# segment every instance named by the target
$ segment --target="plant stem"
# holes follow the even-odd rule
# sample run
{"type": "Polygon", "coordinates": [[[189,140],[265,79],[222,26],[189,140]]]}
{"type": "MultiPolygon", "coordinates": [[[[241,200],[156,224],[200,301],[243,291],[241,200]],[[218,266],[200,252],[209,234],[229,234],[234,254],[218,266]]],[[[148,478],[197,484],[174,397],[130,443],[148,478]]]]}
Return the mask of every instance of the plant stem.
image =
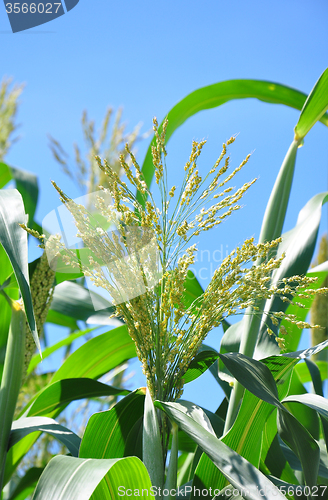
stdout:
{"type": "Polygon", "coordinates": [[[25,340],[26,332],[26,319],[25,314],[19,302],[12,302],[12,315],[8,338],[0,393],[0,491],[2,491],[5,466],[8,446],[13,418],[22,380],[22,375],[24,363],[25,340]]]}
{"type": "MultiPolygon", "coordinates": [[[[295,166],[297,151],[301,141],[293,140],[284,159],[276,180],[267,205],[262,224],[259,243],[264,243],[275,239],[281,236],[289,199],[295,166]]],[[[253,307],[247,309],[243,320],[244,325],[239,352],[249,357],[253,357],[257,341],[262,318],[262,314],[255,314],[253,307]]],[[[226,433],[232,426],[237,415],[238,407],[244,392],[244,387],[236,380],[230,397],[225,424],[224,433],[226,433]]],[[[265,302],[261,300],[256,306],[263,312],[265,302]]],[[[261,264],[261,260],[257,260],[256,265],[261,264]]]]}

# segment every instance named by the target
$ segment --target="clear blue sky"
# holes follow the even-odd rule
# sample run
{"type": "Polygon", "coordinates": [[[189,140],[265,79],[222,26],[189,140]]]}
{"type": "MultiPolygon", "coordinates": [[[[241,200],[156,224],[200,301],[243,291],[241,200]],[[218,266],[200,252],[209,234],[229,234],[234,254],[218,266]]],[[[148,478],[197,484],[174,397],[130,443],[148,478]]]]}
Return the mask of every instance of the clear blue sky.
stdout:
{"type": "MultiPolygon", "coordinates": [[[[194,89],[220,81],[237,78],[252,78],[276,81],[308,93],[319,76],[328,65],[328,34],[327,30],[328,4],[325,0],[278,0],[274,2],[255,0],[228,2],[219,1],[169,0],[165,2],[141,1],[80,0],[79,4],[67,14],[51,22],[25,32],[12,34],[4,5],[0,5],[1,72],[19,82],[26,82],[18,117],[21,139],[6,158],[9,164],[37,173],[41,191],[36,217],[40,222],[46,214],[58,205],[58,198],[49,181],[53,178],[72,197],[80,195],[76,187],[59,169],[48,148],[47,133],[51,134],[61,142],[67,151],[72,152],[72,142],[81,143],[80,117],[84,108],[99,125],[108,106],[124,106],[124,118],[131,128],[141,120],[144,132],[149,129],[154,115],[161,121],[173,105],[194,89]]],[[[293,137],[293,128],[299,118],[296,110],[252,100],[233,101],[217,109],[200,113],[188,121],[171,139],[168,150],[168,164],[173,183],[188,156],[192,139],[209,139],[200,164],[205,171],[221,152],[222,142],[238,132],[237,142],[231,148],[233,164],[237,165],[248,153],[254,151],[250,163],[235,181],[238,185],[255,177],[260,178],[245,198],[243,210],[235,214],[205,240],[199,242],[199,248],[212,253],[217,249],[231,250],[249,236],[258,237],[267,199],[284,156],[293,137]]],[[[318,123],[307,137],[304,146],[299,152],[294,184],[285,229],[293,228],[299,210],[312,196],[327,189],[328,150],[327,146],[328,130],[318,123]]],[[[138,160],[142,161],[147,145],[147,140],[139,146],[138,160]]],[[[202,404],[207,404],[201,394],[194,398],[190,393],[185,396],[202,404]]],[[[327,230],[326,208],[320,234],[327,230]]],[[[200,378],[197,391],[201,392],[204,382],[200,378]]]]}

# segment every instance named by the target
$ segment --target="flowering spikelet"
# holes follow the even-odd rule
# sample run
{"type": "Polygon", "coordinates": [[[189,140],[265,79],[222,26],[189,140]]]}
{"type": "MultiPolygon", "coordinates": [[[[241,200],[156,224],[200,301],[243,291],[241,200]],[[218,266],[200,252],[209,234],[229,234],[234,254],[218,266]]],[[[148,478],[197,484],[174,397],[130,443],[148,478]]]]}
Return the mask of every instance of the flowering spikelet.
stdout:
{"type": "MultiPolygon", "coordinates": [[[[53,295],[55,272],[49,267],[46,252],[44,252],[33,274],[31,281],[31,288],[32,300],[37,330],[41,334],[51,303],[53,295]]],[[[28,324],[26,321],[27,329],[25,351],[25,356],[23,374],[23,382],[25,377],[31,358],[35,350],[35,343],[29,330],[28,324]]]]}
{"type": "MultiPolygon", "coordinates": [[[[102,216],[116,230],[110,232],[93,218],[84,207],[69,199],[57,185],[53,183],[63,202],[74,217],[78,232],[88,252],[82,262],[77,252],[66,248],[59,238],[53,237],[46,243],[68,264],[81,268],[94,284],[108,290],[116,307],[116,315],[124,319],[142,365],[149,389],[153,397],[166,401],[174,400],[181,395],[186,371],[209,331],[220,324],[226,318],[275,295],[289,301],[299,293],[308,296],[307,288],[312,279],[301,277],[286,278],[279,284],[271,284],[271,273],[280,266],[283,257],[274,258],[280,239],[259,245],[251,238],[224,259],[203,294],[191,303],[186,294],[186,283],[192,274],[189,270],[195,259],[196,246],[188,243],[193,237],[218,225],[240,207],[238,203],[255,179],[236,189],[227,185],[248,161],[250,155],[230,173],[227,147],[235,141],[234,136],[223,145],[222,153],[207,175],[201,177],[197,162],[205,141],[193,141],[191,154],[184,168],[185,176],[180,191],[174,186],[169,188],[167,181],[165,140],[166,120],[160,133],[155,118],[154,127],[156,142],[152,149],[155,178],[161,197],[161,206],[157,207],[151,191],[147,187],[138,163],[127,146],[132,162],[132,168],[121,158],[121,166],[126,174],[129,184],[120,179],[107,162],[96,158],[100,168],[107,177],[107,187],[100,190],[96,206],[102,216]],[[104,202],[102,191],[111,196],[112,206],[104,202]],[[140,193],[143,204],[138,201],[136,192],[140,193]]],[[[283,318],[295,323],[297,318],[279,312],[270,314],[272,324],[278,324],[283,318]]],[[[283,346],[282,337],[277,337],[277,342],[283,346]]]]}

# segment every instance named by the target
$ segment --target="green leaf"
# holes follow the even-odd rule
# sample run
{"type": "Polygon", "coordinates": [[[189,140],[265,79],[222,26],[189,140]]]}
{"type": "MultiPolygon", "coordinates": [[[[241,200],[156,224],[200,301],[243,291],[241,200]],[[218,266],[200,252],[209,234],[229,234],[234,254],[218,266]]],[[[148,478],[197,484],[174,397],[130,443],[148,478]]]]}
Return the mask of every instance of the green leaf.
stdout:
{"type": "MultiPolygon", "coordinates": [[[[11,308],[8,303],[5,297],[0,293],[0,312],[1,310],[0,319],[0,347],[4,346],[6,345],[11,317],[11,308]]],[[[0,244],[0,280],[1,286],[13,273],[12,266],[10,261],[3,247],[0,244]]],[[[6,293],[11,299],[15,300],[19,300],[19,291],[18,286],[11,288],[7,287],[6,289],[6,293]]],[[[4,363],[4,352],[3,355],[0,359],[0,363],[4,363]]]]}
{"type": "Polygon", "coordinates": [[[298,421],[295,417],[288,412],[282,411],[278,409],[277,420],[278,431],[280,436],[299,458],[301,462],[306,484],[311,487],[316,486],[319,467],[320,451],[316,442],[310,434],[298,421]]]}
{"type": "Polygon", "coordinates": [[[259,398],[275,406],[279,407],[281,404],[279,400],[277,388],[275,381],[268,367],[261,362],[238,353],[231,353],[229,354],[220,354],[220,357],[233,375],[243,386],[259,398]]]}
{"type": "Polygon", "coordinates": [[[77,330],[78,326],[77,321],[70,317],[57,312],[50,309],[48,312],[47,319],[46,317],[46,322],[51,323],[70,328],[72,330],[77,330]]]}
{"type": "Polygon", "coordinates": [[[81,440],[76,434],[65,427],[59,424],[53,419],[45,417],[30,417],[26,418],[21,418],[13,422],[12,424],[8,449],[10,448],[28,434],[39,431],[41,432],[45,432],[51,435],[66,446],[72,455],[77,457],[81,440]]]}
{"type": "MultiPolygon", "coordinates": [[[[77,339],[90,333],[94,332],[97,328],[91,328],[83,330],[71,334],[67,337],[53,345],[45,349],[42,356],[43,360],[55,352],[62,347],[70,345],[77,339]]],[[[41,355],[37,354],[32,357],[28,369],[27,374],[31,373],[41,361],[41,355]]]]}
{"type": "Polygon", "coordinates": [[[158,420],[152,399],[147,387],[144,407],[143,430],[143,462],[147,469],[153,486],[162,488],[164,483],[164,472],[163,453],[160,432],[158,420]]]}
{"type": "Polygon", "coordinates": [[[12,178],[12,176],[10,168],[8,165],[2,162],[0,162],[0,189],[2,189],[12,178]]]}
{"type": "Polygon", "coordinates": [[[96,337],[88,341],[70,355],[64,362],[54,375],[52,382],[68,378],[86,377],[95,379],[100,377],[122,363],[136,356],[135,346],[131,338],[128,333],[125,324],[96,337]]]}
{"type": "MultiPolygon", "coordinates": [[[[176,491],[177,483],[178,459],[179,446],[178,445],[178,426],[176,423],[172,423],[172,443],[170,452],[170,456],[166,479],[164,488],[168,489],[169,493],[172,490],[176,491]]],[[[173,500],[177,496],[170,494],[169,498],[173,500]]]]}
{"type": "Polygon", "coordinates": [[[22,380],[24,360],[26,331],[26,317],[22,307],[15,303],[15,307],[13,307],[5,358],[0,390],[0,491],[2,491],[7,452],[12,422],[14,415],[22,380]]]}
{"type": "Polygon", "coordinates": [[[320,453],[316,442],[310,434],[286,408],[280,403],[275,382],[269,370],[262,369],[260,362],[240,354],[232,353],[229,355],[221,355],[222,359],[236,379],[246,388],[255,395],[278,408],[278,431],[282,438],[293,450],[299,457],[301,461],[306,482],[310,486],[315,486],[317,479],[317,475],[319,464],[320,453]]]}
{"type": "Polygon", "coordinates": [[[328,108],[328,67],[321,75],[307,98],[302,110],[297,124],[295,128],[295,137],[298,139],[303,139],[316,122],[320,120],[328,108]]]}
{"type": "Polygon", "coordinates": [[[193,302],[204,293],[204,291],[202,287],[199,283],[196,277],[192,271],[188,270],[186,279],[184,283],[184,288],[183,301],[186,308],[190,307],[193,302]]]}
{"type": "Polygon", "coordinates": [[[24,202],[25,212],[29,217],[28,221],[28,225],[33,226],[34,216],[38,199],[39,192],[37,176],[29,172],[19,169],[10,166],[13,179],[14,179],[16,184],[16,188],[20,193],[24,202]]]}
{"type": "Polygon", "coordinates": [[[65,379],[54,382],[49,385],[33,398],[28,404],[27,408],[24,409],[24,416],[46,416],[56,417],[70,402],[82,399],[99,397],[104,396],[113,396],[129,394],[129,391],[124,389],[118,389],[108,385],[92,379],[79,377],[75,378],[65,379]]]}
{"type": "Polygon", "coordinates": [[[66,281],[56,286],[51,306],[51,310],[77,320],[87,321],[91,317],[98,317],[101,324],[109,324],[112,322],[109,318],[115,310],[111,303],[101,296],[92,291],[90,291],[77,283],[66,281]]]}
{"type": "MultiPolygon", "coordinates": [[[[299,363],[295,368],[295,369],[300,380],[302,384],[309,382],[311,382],[312,378],[310,373],[305,363],[299,363]]],[[[321,361],[316,361],[316,365],[318,368],[320,372],[321,380],[325,380],[328,376],[328,365],[327,361],[323,361],[319,360],[321,361]]]]}
{"type": "Polygon", "coordinates": [[[285,498],[282,494],[274,488],[273,484],[255,467],[242,457],[214,436],[192,418],[185,410],[180,403],[172,403],[156,402],[156,406],[160,408],[168,415],[170,419],[176,422],[182,430],[189,434],[198,445],[208,456],[211,460],[233,486],[240,491],[246,500],[269,500],[271,497],[270,491],[277,493],[276,498],[285,498]],[[264,489],[265,495],[259,491],[264,489]]]}
{"type": "Polygon", "coordinates": [[[190,382],[194,380],[204,373],[218,358],[218,353],[213,349],[208,348],[208,350],[203,350],[197,353],[195,357],[189,365],[187,370],[183,378],[185,384],[190,382]]]}
{"type": "MultiPolygon", "coordinates": [[[[280,440],[280,446],[285,456],[293,470],[302,472],[302,466],[300,461],[293,451],[279,438],[280,440]]],[[[319,477],[323,478],[328,479],[328,470],[322,460],[320,460],[319,467],[319,471],[318,473],[319,477]]]]}
{"type": "MultiPolygon", "coordinates": [[[[221,105],[233,99],[252,98],[256,98],[262,101],[277,104],[283,104],[301,110],[306,100],[306,95],[298,90],[273,82],[257,80],[228,80],[201,88],[189,94],[172,108],[167,115],[168,121],[166,137],[166,143],[177,128],[179,128],[186,120],[200,111],[213,108],[221,105]]],[[[151,153],[151,148],[154,144],[154,138],[150,144],[142,167],[142,171],[147,185],[150,186],[154,173],[154,168],[151,153]]],[[[319,120],[327,126],[328,124],[328,117],[326,113],[319,120]]],[[[142,197],[138,194],[139,203],[143,203],[142,197]]],[[[163,121],[158,129],[160,133],[162,129],[163,121]]]]}
{"type": "Polygon", "coordinates": [[[126,396],[109,410],[93,414],[89,420],[82,440],[79,454],[80,458],[121,458],[127,455],[126,453],[129,436],[134,426],[143,415],[145,394],[145,390],[138,390],[126,396]]]}
{"type": "Polygon", "coordinates": [[[294,395],[290,395],[286,397],[282,400],[282,403],[291,402],[297,402],[305,405],[313,409],[319,413],[324,419],[328,421],[328,403],[327,399],[319,395],[306,393],[307,394],[294,395]]]}
{"type": "Polygon", "coordinates": [[[24,304],[28,323],[38,350],[41,351],[40,345],[37,333],[32,303],[31,293],[29,283],[27,253],[27,233],[17,223],[26,223],[26,217],[23,202],[21,196],[17,190],[0,190],[0,241],[11,263],[17,280],[24,304]]]}
{"type": "MultiPolygon", "coordinates": [[[[291,230],[283,234],[281,243],[278,248],[278,257],[285,253],[285,258],[280,266],[273,275],[271,283],[276,284],[286,277],[290,277],[294,275],[302,275],[306,274],[312,259],[315,247],[321,217],[322,205],[328,201],[328,191],[314,196],[302,209],[299,214],[296,226],[291,230]]],[[[280,351],[274,339],[267,334],[267,325],[263,322],[256,350],[256,357],[260,358],[280,351]]],[[[290,334],[286,336],[286,349],[292,351],[296,349],[299,342],[301,331],[288,322],[283,321],[282,324],[290,334]]],[[[266,302],[265,307],[265,311],[284,311],[287,307],[287,303],[283,303],[279,297],[274,297],[266,302]]],[[[302,315],[302,309],[294,306],[293,310],[289,309],[288,312],[302,315]]],[[[276,332],[276,327],[267,321],[272,330],[276,332]]]]}
{"type": "MultiPolygon", "coordinates": [[[[222,441],[254,465],[258,467],[260,458],[262,434],[266,422],[273,410],[273,406],[261,400],[251,393],[246,391],[243,398],[242,403],[235,422],[231,429],[223,436],[222,441]]],[[[291,368],[300,360],[312,355],[317,350],[319,351],[328,345],[327,341],[318,347],[312,348],[282,356],[283,355],[272,356],[262,360],[262,361],[270,371],[278,388],[279,399],[285,397],[288,391],[291,368]]],[[[213,484],[217,484],[219,488],[223,488],[226,484],[224,478],[207,457],[203,455],[200,460],[195,475],[194,486],[199,488],[203,484],[209,487],[213,484]]],[[[269,393],[270,398],[275,398],[275,392],[273,388],[273,392],[269,393]]],[[[263,392],[267,391],[263,388],[263,392]]]]}
{"type": "Polygon", "coordinates": [[[305,359],[305,362],[310,373],[313,384],[314,392],[320,396],[323,396],[323,389],[321,376],[320,371],[316,363],[310,360],[305,359]]]}
{"type": "Polygon", "coordinates": [[[135,457],[129,457],[121,459],[86,459],[63,456],[56,456],[49,463],[41,476],[33,496],[33,500],[77,500],[88,500],[102,479],[106,476],[106,482],[108,486],[108,491],[103,500],[109,499],[113,500],[121,498],[122,492],[146,489],[150,491],[151,483],[145,467],[139,459],[135,457]]]}
{"type": "Polygon", "coordinates": [[[8,500],[26,500],[33,492],[35,488],[36,484],[40,477],[44,469],[43,468],[32,467],[24,473],[24,476],[20,478],[20,479],[16,486],[12,492],[8,500]]]}

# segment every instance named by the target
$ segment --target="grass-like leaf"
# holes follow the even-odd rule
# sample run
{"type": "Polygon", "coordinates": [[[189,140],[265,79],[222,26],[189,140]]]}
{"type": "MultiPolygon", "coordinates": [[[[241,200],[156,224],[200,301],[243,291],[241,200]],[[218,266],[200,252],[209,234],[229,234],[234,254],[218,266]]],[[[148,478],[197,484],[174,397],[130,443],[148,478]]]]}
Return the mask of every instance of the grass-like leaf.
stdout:
{"type": "Polygon", "coordinates": [[[208,456],[211,460],[233,486],[241,492],[243,497],[247,500],[268,500],[272,498],[272,494],[276,492],[276,498],[279,499],[285,498],[260,471],[237,453],[232,450],[221,441],[214,436],[198,423],[182,409],[180,407],[179,403],[172,403],[156,402],[156,405],[162,409],[170,418],[178,424],[180,428],[188,434],[208,456]]]}
{"type": "Polygon", "coordinates": [[[322,117],[328,108],[328,67],[319,78],[309,95],[302,109],[301,114],[295,129],[295,139],[303,139],[316,122],[322,117]]]}
{"type": "Polygon", "coordinates": [[[5,250],[13,268],[24,304],[28,323],[38,350],[41,351],[40,345],[37,333],[32,303],[31,293],[29,283],[27,253],[27,233],[17,224],[22,223],[26,223],[26,217],[22,198],[17,190],[0,190],[0,242],[5,250]]]}
{"type": "Polygon", "coordinates": [[[51,435],[56,439],[65,445],[73,456],[77,457],[81,440],[74,432],[59,424],[53,419],[45,417],[30,417],[26,418],[22,418],[15,421],[12,424],[8,448],[12,447],[16,443],[29,434],[36,431],[45,432],[51,435]]]}
{"type": "MultiPolygon", "coordinates": [[[[167,113],[168,125],[166,135],[166,143],[177,128],[179,128],[186,120],[200,111],[213,108],[235,99],[250,98],[256,98],[265,102],[277,104],[283,104],[301,110],[306,100],[306,94],[292,88],[274,82],[257,80],[228,80],[198,89],[188,95],[180,101],[167,113]]],[[[148,149],[142,168],[143,175],[148,186],[150,186],[154,173],[154,168],[151,153],[151,148],[155,143],[153,138],[148,149]]],[[[319,120],[328,127],[328,115],[324,114],[319,120]]],[[[162,125],[158,129],[161,134],[162,125]]],[[[138,200],[143,203],[141,196],[138,200]]]]}
{"type": "Polygon", "coordinates": [[[51,460],[41,476],[33,496],[33,500],[89,500],[94,491],[105,475],[108,486],[108,490],[103,492],[102,500],[113,500],[121,498],[122,491],[139,489],[137,490],[148,489],[150,492],[151,484],[146,468],[138,458],[134,457],[129,457],[121,459],[86,459],[63,456],[57,456],[51,460]],[[118,489],[123,486],[123,490],[118,489]]]}

